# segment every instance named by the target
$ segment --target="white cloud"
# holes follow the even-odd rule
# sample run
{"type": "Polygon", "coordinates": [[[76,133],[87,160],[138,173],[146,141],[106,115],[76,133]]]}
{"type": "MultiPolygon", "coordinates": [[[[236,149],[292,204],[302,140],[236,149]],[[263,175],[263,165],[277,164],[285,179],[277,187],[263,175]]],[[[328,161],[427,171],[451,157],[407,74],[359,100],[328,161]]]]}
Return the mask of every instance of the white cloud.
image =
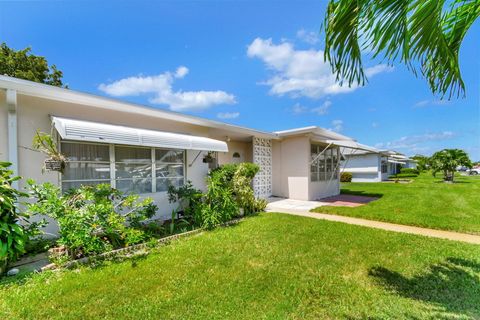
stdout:
{"type": "Polygon", "coordinates": [[[185,77],[190,70],[184,66],[180,66],[174,73],[168,72],[153,76],[144,76],[140,75],[126,78],[115,81],[109,84],[100,84],[98,89],[109,95],[118,97],[123,96],[137,96],[145,94],[153,94],[153,97],[148,100],[152,103],[168,105],[171,110],[176,111],[181,111],[204,110],[214,105],[225,104],[232,104],[236,103],[236,99],[234,95],[221,91],[173,91],[172,86],[175,79],[180,79],[185,77]]]}
{"type": "Polygon", "coordinates": [[[341,120],[333,120],[332,123],[331,123],[333,127],[330,130],[337,132],[341,132],[343,129],[343,121],[341,120]]]}
{"type": "Polygon", "coordinates": [[[317,44],[320,41],[319,34],[318,32],[308,31],[302,28],[303,29],[298,30],[296,34],[297,38],[311,45],[317,44]]]}
{"type": "Polygon", "coordinates": [[[239,117],[240,113],[238,112],[227,112],[223,113],[217,113],[217,117],[220,119],[234,119],[239,117]]]}
{"type": "Polygon", "coordinates": [[[415,109],[416,108],[419,108],[431,106],[439,106],[446,105],[450,104],[451,101],[445,100],[422,100],[414,104],[415,109]]]}
{"type": "Polygon", "coordinates": [[[423,145],[427,143],[434,141],[442,141],[451,139],[457,136],[455,133],[450,131],[445,131],[441,132],[433,133],[428,133],[417,135],[405,136],[393,141],[381,143],[377,143],[374,147],[381,149],[391,149],[395,150],[398,149],[407,150],[413,152],[420,152],[428,150],[430,147],[423,145]]]}
{"type": "Polygon", "coordinates": [[[292,107],[287,110],[291,112],[291,113],[295,115],[299,115],[308,112],[315,113],[319,115],[323,115],[327,114],[329,109],[332,104],[331,101],[327,100],[319,106],[317,107],[312,107],[314,108],[307,107],[299,103],[297,103],[292,107]]]}
{"type": "Polygon", "coordinates": [[[331,101],[327,100],[321,106],[311,109],[311,111],[318,114],[319,115],[324,115],[328,113],[328,110],[332,104],[331,101]]]}
{"type": "MultiPolygon", "coordinates": [[[[316,99],[324,96],[351,92],[357,89],[358,85],[346,86],[340,86],[331,72],[329,64],[324,61],[324,53],[320,50],[295,50],[292,44],[288,42],[278,44],[274,44],[271,39],[265,39],[257,38],[248,46],[247,55],[251,58],[259,58],[264,62],[267,68],[273,72],[272,76],[261,84],[270,85],[270,94],[281,96],[287,94],[293,97],[297,97],[302,96],[316,99]]],[[[393,70],[392,67],[383,64],[365,69],[365,73],[370,76],[393,70]]]]}
{"type": "Polygon", "coordinates": [[[294,115],[298,115],[304,113],[308,111],[308,108],[304,106],[303,107],[300,103],[296,103],[290,110],[294,115]]]}

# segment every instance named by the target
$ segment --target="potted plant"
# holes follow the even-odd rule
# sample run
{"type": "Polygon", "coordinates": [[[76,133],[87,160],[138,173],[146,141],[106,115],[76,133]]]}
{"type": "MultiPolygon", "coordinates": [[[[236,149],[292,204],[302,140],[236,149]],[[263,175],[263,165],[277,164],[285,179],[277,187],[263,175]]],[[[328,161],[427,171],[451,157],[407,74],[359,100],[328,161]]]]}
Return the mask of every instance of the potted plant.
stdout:
{"type": "Polygon", "coordinates": [[[66,159],[64,155],[59,152],[56,143],[50,134],[45,133],[37,131],[35,136],[33,140],[33,148],[47,155],[47,159],[45,159],[44,164],[44,169],[48,171],[58,171],[63,173],[63,171],[65,168],[66,159]]]}
{"type": "Polygon", "coordinates": [[[215,160],[214,153],[210,151],[204,156],[203,161],[203,163],[213,163],[215,160]]]}

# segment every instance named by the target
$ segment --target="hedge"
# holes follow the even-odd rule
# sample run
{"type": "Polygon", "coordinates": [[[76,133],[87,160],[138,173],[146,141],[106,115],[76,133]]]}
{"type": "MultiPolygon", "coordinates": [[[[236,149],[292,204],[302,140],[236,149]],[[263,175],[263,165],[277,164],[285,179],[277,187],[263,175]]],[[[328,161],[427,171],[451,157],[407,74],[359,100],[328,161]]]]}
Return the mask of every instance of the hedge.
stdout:
{"type": "Polygon", "coordinates": [[[419,175],[419,171],[418,169],[410,168],[401,168],[400,173],[403,174],[410,174],[419,175]]]}

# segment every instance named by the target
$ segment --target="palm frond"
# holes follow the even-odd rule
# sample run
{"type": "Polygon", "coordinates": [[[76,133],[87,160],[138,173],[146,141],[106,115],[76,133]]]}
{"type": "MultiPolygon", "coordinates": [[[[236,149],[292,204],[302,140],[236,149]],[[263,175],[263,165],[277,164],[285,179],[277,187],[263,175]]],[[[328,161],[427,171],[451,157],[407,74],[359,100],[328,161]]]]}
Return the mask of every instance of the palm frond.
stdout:
{"type": "Polygon", "coordinates": [[[465,93],[465,86],[461,76],[459,61],[459,52],[462,41],[471,26],[480,15],[480,0],[453,0],[448,9],[444,12],[445,0],[330,0],[324,23],[325,35],[325,58],[330,64],[339,81],[347,81],[350,86],[356,83],[362,86],[367,80],[363,71],[362,50],[368,49],[373,52],[373,58],[380,57],[392,64],[396,62],[404,63],[416,76],[420,73],[427,81],[433,93],[440,94],[442,98],[448,94],[450,99],[453,95],[459,96],[465,93]]]}

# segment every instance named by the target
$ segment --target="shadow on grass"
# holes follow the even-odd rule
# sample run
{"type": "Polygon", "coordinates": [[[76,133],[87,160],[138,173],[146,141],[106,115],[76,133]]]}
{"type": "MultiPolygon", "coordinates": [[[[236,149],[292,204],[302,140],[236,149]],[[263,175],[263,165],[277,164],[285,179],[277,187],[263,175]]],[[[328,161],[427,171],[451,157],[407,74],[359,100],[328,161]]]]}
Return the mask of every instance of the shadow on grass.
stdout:
{"type": "Polygon", "coordinates": [[[341,194],[352,195],[370,197],[374,197],[379,198],[383,197],[383,195],[382,193],[378,193],[361,191],[346,189],[341,189],[341,194]]]}
{"type": "Polygon", "coordinates": [[[458,180],[454,180],[453,184],[452,182],[448,183],[449,182],[445,182],[442,180],[438,180],[440,181],[434,181],[434,183],[441,184],[450,185],[454,184],[452,185],[459,184],[469,184],[473,182],[470,181],[458,180]]]}
{"type": "Polygon", "coordinates": [[[401,296],[434,304],[439,310],[437,311],[460,313],[475,318],[480,317],[480,264],[473,261],[457,258],[448,258],[443,262],[431,265],[427,272],[410,277],[407,277],[397,272],[381,267],[374,267],[369,271],[369,275],[375,278],[378,283],[401,296]]]}

